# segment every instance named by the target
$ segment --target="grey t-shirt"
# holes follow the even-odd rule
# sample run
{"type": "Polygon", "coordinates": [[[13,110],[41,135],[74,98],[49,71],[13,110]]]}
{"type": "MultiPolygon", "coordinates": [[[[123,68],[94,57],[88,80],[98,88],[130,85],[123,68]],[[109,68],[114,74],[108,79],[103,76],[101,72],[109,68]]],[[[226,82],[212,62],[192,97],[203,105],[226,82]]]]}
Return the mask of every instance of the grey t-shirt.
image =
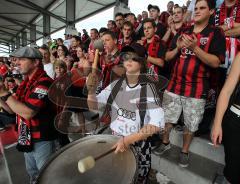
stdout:
{"type": "MultiPolygon", "coordinates": [[[[111,124],[110,126],[112,130],[118,134],[126,136],[139,131],[141,129],[140,124],[139,106],[140,98],[141,85],[139,84],[132,88],[128,86],[125,80],[124,80],[120,89],[115,99],[112,104],[111,119],[111,124]]],[[[147,104],[146,113],[144,121],[144,125],[149,124],[159,127],[164,128],[165,123],[164,120],[164,114],[163,110],[160,106],[159,99],[157,92],[154,86],[150,82],[147,86],[147,104]]],[[[99,108],[103,110],[106,107],[102,104],[106,104],[108,98],[111,92],[117,81],[115,81],[112,83],[100,93],[97,97],[99,104],[99,108]]]]}

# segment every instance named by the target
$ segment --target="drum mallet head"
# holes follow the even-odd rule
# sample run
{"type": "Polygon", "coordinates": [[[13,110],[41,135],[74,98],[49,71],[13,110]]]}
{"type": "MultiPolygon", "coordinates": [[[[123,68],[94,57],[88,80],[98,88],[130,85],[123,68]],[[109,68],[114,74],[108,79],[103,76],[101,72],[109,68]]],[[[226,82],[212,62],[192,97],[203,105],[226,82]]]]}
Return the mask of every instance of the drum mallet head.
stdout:
{"type": "Polygon", "coordinates": [[[78,169],[80,173],[83,173],[92,168],[95,166],[95,162],[100,159],[106,156],[116,150],[114,149],[116,148],[113,148],[104,153],[96,157],[95,158],[91,156],[85,157],[85,158],[78,161],[78,169]]]}
{"type": "Polygon", "coordinates": [[[104,49],[103,41],[100,39],[96,40],[95,40],[93,44],[94,49],[98,49],[101,53],[104,49]]]}
{"type": "Polygon", "coordinates": [[[78,169],[80,173],[83,173],[92,168],[95,166],[95,159],[91,156],[89,156],[83,159],[78,161],[78,169]]]}

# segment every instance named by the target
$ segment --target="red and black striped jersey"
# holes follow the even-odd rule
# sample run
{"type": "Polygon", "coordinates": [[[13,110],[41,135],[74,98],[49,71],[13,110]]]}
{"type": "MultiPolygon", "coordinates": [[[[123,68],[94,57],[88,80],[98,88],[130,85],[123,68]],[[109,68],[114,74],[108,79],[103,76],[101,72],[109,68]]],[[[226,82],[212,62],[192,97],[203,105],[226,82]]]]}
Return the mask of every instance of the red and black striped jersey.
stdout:
{"type": "MultiPolygon", "coordinates": [[[[176,58],[176,61],[173,68],[167,90],[176,94],[183,96],[197,98],[206,98],[209,87],[209,82],[211,67],[205,64],[197,57],[193,51],[184,47],[179,52],[176,58]]],[[[220,59],[221,63],[223,63],[225,59],[225,38],[223,33],[221,29],[208,25],[199,33],[196,36],[198,40],[197,45],[203,50],[207,53],[212,54],[216,56],[220,59]]],[[[194,33],[193,32],[194,26],[190,26],[192,27],[187,27],[181,30],[173,39],[171,45],[170,50],[176,49],[176,44],[178,37],[182,34],[186,34],[190,35],[194,33]]]]}
{"type": "MultiPolygon", "coordinates": [[[[52,102],[51,103],[48,97],[48,91],[53,81],[50,77],[49,78],[45,72],[43,74],[35,78],[35,81],[33,82],[29,88],[23,88],[24,92],[24,97],[21,101],[29,108],[35,111],[36,115],[31,118],[30,120],[26,120],[18,115],[17,116],[17,123],[20,123],[20,121],[24,121],[28,124],[30,125],[31,129],[30,129],[33,142],[44,141],[52,140],[56,139],[56,130],[54,126],[54,119],[56,115],[56,110],[52,102]]],[[[21,93],[22,95],[22,91],[17,91],[16,97],[20,96],[21,93]]],[[[28,82],[22,81],[25,82],[25,83],[27,87],[29,82],[28,82]]]]}

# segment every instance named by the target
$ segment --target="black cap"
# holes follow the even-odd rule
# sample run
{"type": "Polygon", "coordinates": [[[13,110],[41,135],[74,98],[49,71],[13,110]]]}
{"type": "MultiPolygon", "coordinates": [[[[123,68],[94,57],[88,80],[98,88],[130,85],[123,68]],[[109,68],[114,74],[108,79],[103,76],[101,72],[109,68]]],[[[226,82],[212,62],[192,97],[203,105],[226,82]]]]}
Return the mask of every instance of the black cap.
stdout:
{"type": "Polygon", "coordinates": [[[148,7],[148,11],[150,11],[150,9],[154,9],[158,11],[159,13],[160,11],[160,10],[158,6],[156,5],[149,4],[148,7]]]}
{"type": "Polygon", "coordinates": [[[22,47],[16,50],[10,54],[10,56],[18,58],[25,58],[38,59],[42,59],[42,55],[40,51],[38,49],[32,48],[28,46],[24,46],[26,47],[22,47]]]}
{"type": "Polygon", "coordinates": [[[131,52],[135,53],[140,57],[146,59],[147,57],[147,52],[145,48],[145,47],[138,43],[133,43],[130,45],[126,46],[122,48],[121,53],[127,52],[131,52]]]}

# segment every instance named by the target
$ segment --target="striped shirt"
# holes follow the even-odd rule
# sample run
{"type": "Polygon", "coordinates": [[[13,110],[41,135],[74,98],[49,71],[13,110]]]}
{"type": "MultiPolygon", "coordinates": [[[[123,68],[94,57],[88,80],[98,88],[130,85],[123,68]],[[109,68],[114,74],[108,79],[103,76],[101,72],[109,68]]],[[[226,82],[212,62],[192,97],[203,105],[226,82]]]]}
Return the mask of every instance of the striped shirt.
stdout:
{"type": "MultiPolygon", "coordinates": [[[[209,80],[211,72],[211,67],[205,64],[197,57],[193,51],[184,47],[178,54],[174,67],[171,74],[170,81],[168,85],[167,90],[176,94],[183,96],[197,98],[206,98],[209,87],[209,80]]],[[[223,32],[218,28],[208,25],[199,33],[196,36],[198,40],[197,45],[203,50],[207,53],[212,54],[216,56],[220,59],[221,63],[223,63],[225,58],[225,38],[223,32]]],[[[175,49],[176,47],[177,38],[182,34],[186,34],[191,35],[193,32],[193,26],[187,27],[181,30],[173,39],[170,49],[171,50],[175,49]]]]}

